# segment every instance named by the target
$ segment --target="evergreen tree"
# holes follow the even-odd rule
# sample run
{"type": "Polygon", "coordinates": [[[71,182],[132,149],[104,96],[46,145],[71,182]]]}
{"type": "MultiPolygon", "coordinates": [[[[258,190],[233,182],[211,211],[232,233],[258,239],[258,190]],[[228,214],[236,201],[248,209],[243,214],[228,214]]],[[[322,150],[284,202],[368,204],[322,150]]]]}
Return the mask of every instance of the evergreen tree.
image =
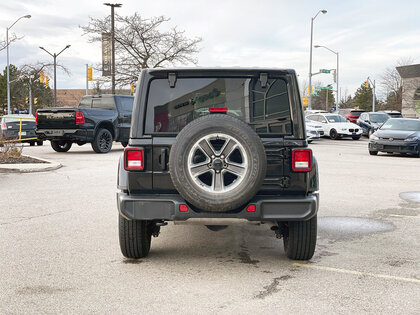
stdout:
{"type": "Polygon", "coordinates": [[[372,100],[373,95],[371,86],[369,84],[365,85],[365,81],[357,90],[354,97],[354,102],[353,106],[356,106],[363,110],[367,111],[371,111],[372,109],[372,100]]]}

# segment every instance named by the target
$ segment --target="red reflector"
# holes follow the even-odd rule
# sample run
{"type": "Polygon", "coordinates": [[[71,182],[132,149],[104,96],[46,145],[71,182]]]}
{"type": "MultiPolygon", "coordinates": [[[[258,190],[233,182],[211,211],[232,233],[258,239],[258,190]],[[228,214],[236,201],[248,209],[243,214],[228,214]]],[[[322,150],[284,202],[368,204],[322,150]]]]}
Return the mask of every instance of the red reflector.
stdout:
{"type": "Polygon", "coordinates": [[[179,211],[182,212],[188,212],[188,208],[187,205],[183,204],[182,203],[179,207],[179,211]]]}
{"type": "Polygon", "coordinates": [[[304,172],[311,171],[312,167],[312,151],[309,149],[296,149],[292,151],[292,170],[295,171],[302,171],[304,172]]]}
{"type": "Polygon", "coordinates": [[[256,208],[257,207],[253,204],[249,205],[247,208],[247,212],[255,212],[256,208]]]}
{"type": "Polygon", "coordinates": [[[38,114],[36,111],[36,118],[35,116],[36,120],[35,118],[36,126],[38,123],[38,114]]]}
{"type": "Polygon", "coordinates": [[[77,112],[75,113],[76,117],[75,115],[76,120],[76,124],[83,124],[85,123],[85,119],[83,113],[81,112],[77,112]]]}
{"type": "Polygon", "coordinates": [[[142,149],[135,149],[131,148],[129,149],[125,149],[124,154],[124,162],[125,160],[124,166],[125,170],[140,170],[140,171],[144,169],[144,150],[142,149]]]}
{"type": "Polygon", "coordinates": [[[209,112],[212,113],[226,113],[228,109],[226,108],[209,108],[209,112]]]}

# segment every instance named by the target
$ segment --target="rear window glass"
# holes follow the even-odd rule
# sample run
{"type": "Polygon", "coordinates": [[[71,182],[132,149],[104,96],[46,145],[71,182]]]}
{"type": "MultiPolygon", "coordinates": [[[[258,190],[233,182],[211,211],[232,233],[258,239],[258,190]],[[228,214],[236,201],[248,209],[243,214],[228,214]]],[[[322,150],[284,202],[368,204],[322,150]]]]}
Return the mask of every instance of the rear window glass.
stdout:
{"type": "Polygon", "coordinates": [[[92,98],[93,97],[83,97],[80,101],[79,106],[77,107],[82,108],[91,108],[92,98]]]}
{"type": "Polygon", "coordinates": [[[93,98],[92,104],[92,108],[97,108],[111,110],[115,109],[114,98],[112,97],[101,97],[99,98],[93,98]]]}
{"type": "Polygon", "coordinates": [[[170,88],[167,79],[155,79],[151,81],[148,94],[145,133],[177,133],[187,124],[198,117],[209,114],[209,108],[228,108],[227,113],[249,124],[259,133],[273,133],[287,135],[292,135],[292,128],[289,98],[286,80],[281,78],[269,79],[266,87],[262,88],[258,78],[216,78],[178,78],[175,88],[170,88]]]}

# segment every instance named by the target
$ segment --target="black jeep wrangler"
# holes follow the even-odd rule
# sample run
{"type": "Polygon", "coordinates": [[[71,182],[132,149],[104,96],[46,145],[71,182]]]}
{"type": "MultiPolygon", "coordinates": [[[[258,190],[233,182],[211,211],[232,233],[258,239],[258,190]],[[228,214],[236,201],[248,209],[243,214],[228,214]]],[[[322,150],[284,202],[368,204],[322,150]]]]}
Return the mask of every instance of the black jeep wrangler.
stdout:
{"type": "Polygon", "coordinates": [[[138,82],[134,103],[129,143],[120,159],[119,166],[117,199],[119,214],[119,234],[121,251],[127,258],[140,258],[148,255],[151,243],[151,236],[158,236],[161,226],[167,225],[168,221],[203,224],[213,230],[240,222],[255,224],[270,224],[278,238],[283,238],[285,251],[289,259],[308,260],[314,255],[317,233],[317,212],[319,204],[317,163],[307,145],[304,118],[295,71],[279,69],[147,69],[142,72],[138,82]]]}

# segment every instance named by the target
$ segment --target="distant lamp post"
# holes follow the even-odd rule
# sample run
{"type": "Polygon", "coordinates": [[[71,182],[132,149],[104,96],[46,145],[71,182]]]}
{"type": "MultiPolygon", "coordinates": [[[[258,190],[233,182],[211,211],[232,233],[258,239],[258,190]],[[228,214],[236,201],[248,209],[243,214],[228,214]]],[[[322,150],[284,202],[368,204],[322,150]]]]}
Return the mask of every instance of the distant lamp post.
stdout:
{"type": "Polygon", "coordinates": [[[320,45],[316,45],[313,47],[318,48],[324,48],[335,54],[336,54],[337,61],[336,70],[336,84],[337,92],[336,90],[337,102],[337,109],[339,109],[339,103],[340,99],[339,90],[339,52],[337,52],[325,46],[320,45]]]}
{"type": "Polygon", "coordinates": [[[311,28],[310,47],[310,53],[309,72],[309,91],[308,106],[308,110],[312,109],[311,108],[311,101],[312,97],[311,93],[312,79],[312,54],[313,36],[313,23],[316,18],[319,14],[320,13],[326,14],[327,12],[327,10],[320,10],[315,16],[311,18],[311,28]]]}
{"type": "Polygon", "coordinates": [[[114,8],[118,8],[122,6],[122,4],[115,3],[115,4],[108,3],[104,3],[104,5],[112,7],[111,8],[111,41],[112,49],[111,63],[112,65],[111,70],[112,90],[111,94],[115,94],[115,43],[114,24],[114,8]]]}
{"type": "Polygon", "coordinates": [[[31,15],[24,15],[26,16],[22,16],[15,21],[11,26],[6,28],[6,38],[7,58],[7,99],[8,111],[8,115],[12,114],[11,113],[11,108],[10,91],[10,87],[9,60],[9,44],[8,33],[9,31],[20,19],[25,18],[31,18],[31,15]]]}
{"type": "Polygon", "coordinates": [[[53,54],[48,51],[43,47],[38,47],[43,50],[53,57],[54,61],[54,106],[57,106],[56,86],[56,58],[65,50],[71,47],[71,45],[67,45],[66,47],[61,50],[58,54],[55,53],[53,54]]]}

